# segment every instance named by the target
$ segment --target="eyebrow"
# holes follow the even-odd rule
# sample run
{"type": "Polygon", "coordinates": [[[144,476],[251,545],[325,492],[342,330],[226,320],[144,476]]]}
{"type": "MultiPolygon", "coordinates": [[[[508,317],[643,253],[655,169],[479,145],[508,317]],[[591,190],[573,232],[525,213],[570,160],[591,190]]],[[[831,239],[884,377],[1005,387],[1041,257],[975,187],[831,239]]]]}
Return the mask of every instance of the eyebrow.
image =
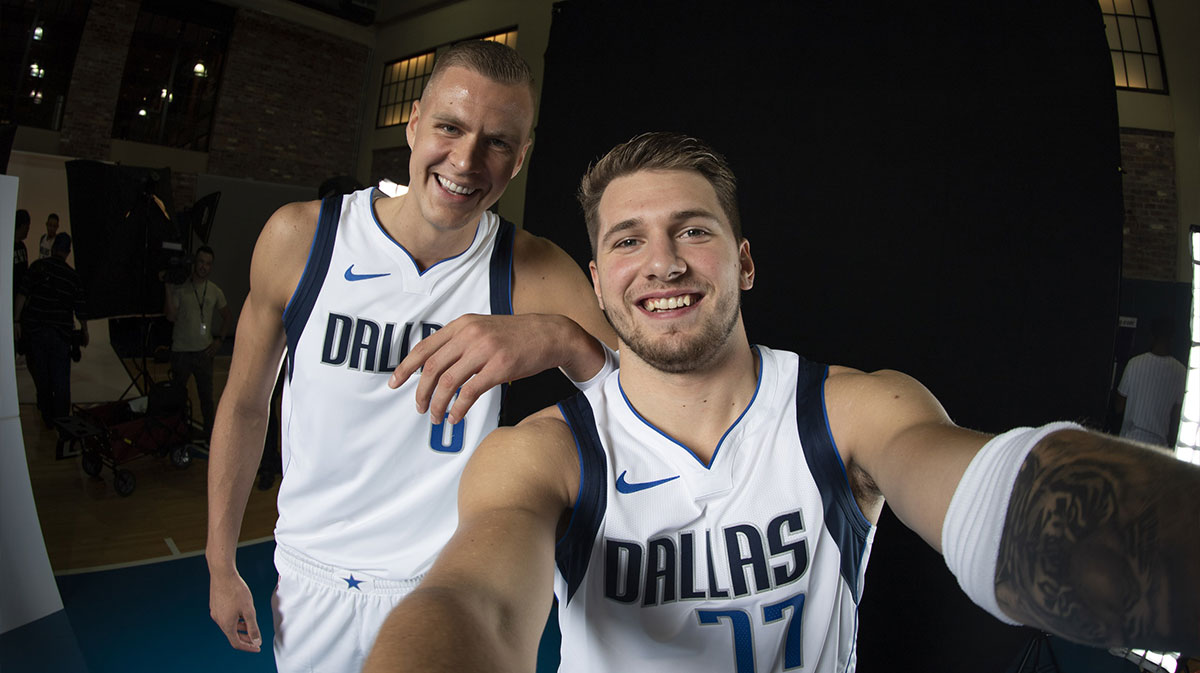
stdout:
{"type": "MultiPolygon", "coordinates": [[[[674,223],[685,221],[696,218],[712,220],[716,222],[720,221],[718,217],[709,211],[702,209],[691,209],[673,212],[669,220],[674,223]]],[[[614,224],[604,235],[601,239],[602,242],[606,243],[617,234],[622,232],[639,226],[643,224],[644,220],[639,217],[633,217],[614,224]]]]}
{"type": "MultiPolygon", "coordinates": [[[[480,135],[485,138],[492,138],[504,140],[515,145],[520,142],[520,136],[519,132],[515,132],[511,129],[501,129],[493,131],[486,129],[480,135]]],[[[439,112],[429,114],[435,123],[447,123],[460,128],[467,126],[458,116],[451,114],[439,112]]]]}

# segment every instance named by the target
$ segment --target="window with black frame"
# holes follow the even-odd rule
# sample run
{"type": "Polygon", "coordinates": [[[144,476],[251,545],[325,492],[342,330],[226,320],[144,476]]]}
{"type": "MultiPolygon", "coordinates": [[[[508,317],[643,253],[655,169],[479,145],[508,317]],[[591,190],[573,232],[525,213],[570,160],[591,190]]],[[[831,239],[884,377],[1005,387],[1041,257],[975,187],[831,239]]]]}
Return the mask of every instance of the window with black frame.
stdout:
{"type": "Polygon", "coordinates": [[[0,63],[5,64],[0,71],[0,122],[45,129],[56,130],[60,128],[73,68],[87,14],[92,0],[0,0],[0,63]]]}
{"type": "Polygon", "coordinates": [[[126,61],[114,121],[113,138],[199,151],[207,151],[226,50],[234,19],[234,8],[203,0],[143,0],[126,61]]]}
{"type": "Polygon", "coordinates": [[[1114,70],[1116,88],[1159,93],[1167,93],[1167,81],[1155,16],[1151,0],[1099,0],[1114,70]]]}

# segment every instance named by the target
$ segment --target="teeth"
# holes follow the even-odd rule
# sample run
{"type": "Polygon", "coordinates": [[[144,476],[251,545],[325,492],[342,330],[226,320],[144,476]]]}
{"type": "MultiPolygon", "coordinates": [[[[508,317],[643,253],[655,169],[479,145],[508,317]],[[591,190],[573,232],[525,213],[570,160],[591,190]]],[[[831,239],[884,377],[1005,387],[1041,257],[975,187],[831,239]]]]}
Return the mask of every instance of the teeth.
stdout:
{"type": "Polygon", "coordinates": [[[649,311],[653,312],[670,310],[690,306],[693,300],[691,294],[671,297],[647,299],[644,303],[644,308],[649,311]]]}
{"type": "Polygon", "coordinates": [[[447,179],[439,175],[437,178],[440,185],[447,190],[455,194],[462,195],[469,195],[478,190],[462,186],[447,179]]]}

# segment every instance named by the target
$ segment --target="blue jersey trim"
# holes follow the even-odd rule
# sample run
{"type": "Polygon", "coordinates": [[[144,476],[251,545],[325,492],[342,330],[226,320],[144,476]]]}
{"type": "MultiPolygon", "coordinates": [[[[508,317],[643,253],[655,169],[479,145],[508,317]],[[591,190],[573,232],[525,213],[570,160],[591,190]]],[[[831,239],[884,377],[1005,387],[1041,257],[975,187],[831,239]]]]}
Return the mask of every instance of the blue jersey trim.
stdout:
{"type": "Polygon", "coordinates": [[[702,466],[709,470],[717,457],[725,439],[744,417],[753,405],[761,388],[763,371],[763,361],[757,346],[751,346],[759,355],[759,359],[756,386],[752,398],[741,413],[722,435],[713,453],[712,459],[706,463],[690,448],[657,427],[640,415],[629,401],[618,378],[618,387],[623,399],[630,410],[641,422],[654,431],[668,440],[682,448],[702,466]]]}
{"type": "Polygon", "coordinates": [[[341,214],[343,198],[340,194],[325,198],[322,202],[317,228],[301,280],[283,313],[283,322],[287,341],[288,363],[287,373],[289,380],[294,370],[294,358],[300,337],[314,307],[329,268],[341,214]]]}
{"type": "Polygon", "coordinates": [[[566,532],[556,544],[556,563],[561,574],[567,583],[567,594],[563,601],[567,605],[586,576],[595,538],[605,515],[607,502],[606,458],[597,430],[593,411],[585,395],[580,393],[559,403],[558,407],[570,427],[576,442],[580,464],[580,487],[566,532]]]}
{"type": "Polygon", "coordinates": [[[800,439],[808,467],[819,489],[823,504],[825,526],[840,550],[841,560],[840,568],[841,576],[848,586],[856,605],[860,602],[859,581],[871,525],[862,514],[851,491],[845,468],[832,436],[825,407],[824,384],[829,367],[800,358],[797,390],[796,415],[800,439]]]}
{"type": "MultiPolygon", "coordinates": [[[[513,315],[512,291],[513,265],[513,255],[515,235],[515,225],[501,217],[490,260],[490,296],[491,314],[496,315],[513,315]]],[[[509,383],[503,382],[500,393],[502,402],[507,399],[509,383]]],[[[499,415],[503,418],[503,410],[499,415]]]]}
{"type": "Polygon", "coordinates": [[[513,256],[515,233],[515,226],[510,222],[501,218],[490,260],[490,290],[491,312],[495,315],[511,315],[513,311],[512,292],[513,256]]]}
{"type": "MultiPolygon", "coordinates": [[[[372,204],[371,213],[376,225],[383,234],[389,240],[401,250],[410,261],[417,272],[418,276],[422,276],[435,267],[451,260],[458,258],[470,250],[476,238],[478,238],[480,230],[479,223],[477,223],[475,233],[470,243],[465,249],[454,255],[443,259],[436,262],[422,271],[417,261],[405,247],[390,235],[379,221],[372,204]]],[[[372,198],[373,205],[375,198],[372,198]]]]}

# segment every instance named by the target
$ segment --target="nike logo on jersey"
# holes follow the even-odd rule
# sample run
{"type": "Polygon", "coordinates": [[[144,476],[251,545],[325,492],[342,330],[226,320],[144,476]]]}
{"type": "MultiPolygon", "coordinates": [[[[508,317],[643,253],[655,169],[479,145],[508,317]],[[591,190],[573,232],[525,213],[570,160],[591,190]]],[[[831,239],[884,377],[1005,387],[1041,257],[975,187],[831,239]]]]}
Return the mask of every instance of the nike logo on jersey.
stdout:
{"type": "Polygon", "coordinates": [[[623,494],[629,494],[644,490],[678,479],[679,475],[653,481],[633,483],[627,482],[625,478],[627,471],[623,471],[616,481],[616,487],[618,491],[623,494]]]}
{"type": "Polygon", "coordinates": [[[361,274],[357,274],[352,271],[354,266],[352,263],[346,270],[344,274],[345,279],[352,282],[371,279],[381,277],[389,276],[390,273],[361,274]]]}

